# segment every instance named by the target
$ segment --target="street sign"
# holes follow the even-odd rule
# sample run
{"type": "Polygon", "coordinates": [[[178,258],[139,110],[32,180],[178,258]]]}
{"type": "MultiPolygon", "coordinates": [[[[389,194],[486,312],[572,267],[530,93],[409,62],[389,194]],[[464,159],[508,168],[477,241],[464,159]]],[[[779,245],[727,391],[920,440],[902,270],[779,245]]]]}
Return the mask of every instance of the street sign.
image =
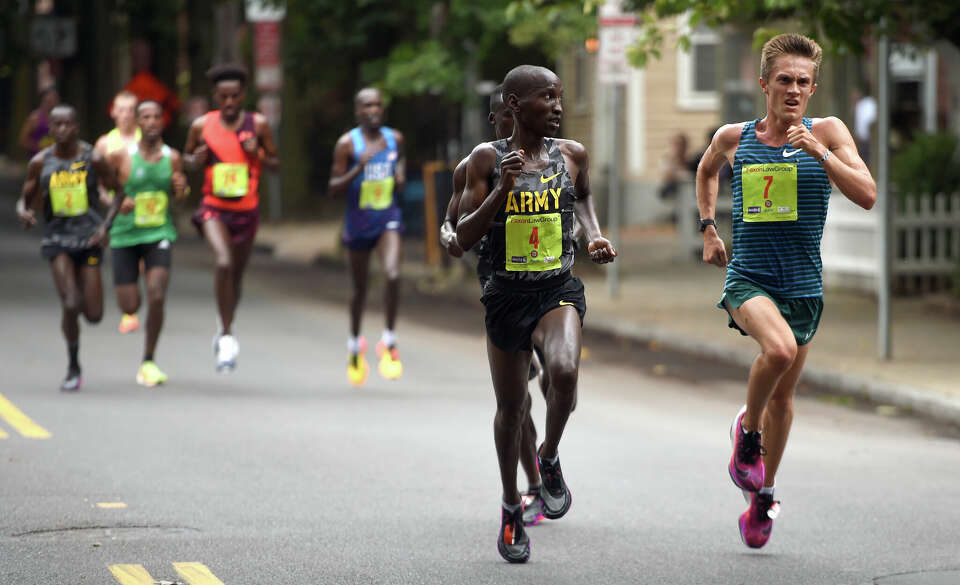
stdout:
{"type": "Polygon", "coordinates": [[[77,50],[76,19],[67,17],[37,17],[31,21],[30,38],[30,45],[32,53],[37,56],[61,58],[73,56],[77,50]]]}
{"type": "Polygon", "coordinates": [[[282,86],[283,82],[280,50],[281,36],[281,26],[279,22],[257,22],[254,26],[255,84],[259,91],[278,91],[282,86]]]}
{"type": "Polygon", "coordinates": [[[624,13],[622,7],[622,0],[607,0],[599,9],[599,24],[598,83],[612,85],[624,85],[629,82],[630,72],[630,66],[627,60],[627,48],[635,41],[635,27],[637,19],[635,14],[624,13]]]}

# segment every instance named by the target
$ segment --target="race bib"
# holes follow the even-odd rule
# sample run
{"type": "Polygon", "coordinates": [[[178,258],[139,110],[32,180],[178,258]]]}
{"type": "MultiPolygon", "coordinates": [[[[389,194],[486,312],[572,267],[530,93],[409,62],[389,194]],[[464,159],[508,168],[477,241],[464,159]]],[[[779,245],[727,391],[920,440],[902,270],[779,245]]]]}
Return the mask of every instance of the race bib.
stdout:
{"type": "Polygon", "coordinates": [[[245,196],[248,192],[248,186],[249,180],[248,171],[248,167],[246,163],[217,163],[213,165],[213,195],[225,198],[237,198],[245,196]]]}
{"type": "Polygon", "coordinates": [[[167,193],[160,191],[142,192],[135,195],[134,223],[136,227],[158,227],[164,225],[167,219],[168,197],[167,193]]]}
{"type": "Polygon", "coordinates": [[[49,191],[52,210],[54,216],[61,217],[73,217],[85,214],[88,210],[87,188],[86,183],[79,183],[73,185],[50,187],[49,191]]]}
{"type": "Polygon", "coordinates": [[[391,206],[393,199],[393,195],[395,179],[391,176],[380,180],[364,181],[361,184],[361,189],[358,207],[361,209],[380,210],[386,209],[391,206]]]}
{"type": "Polygon", "coordinates": [[[509,271],[542,271],[560,268],[561,264],[560,257],[562,253],[562,224],[560,212],[534,215],[509,215],[505,225],[506,247],[505,268],[509,271]]]}
{"type": "Polygon", "coordinates": [[[757,164],[743,165],[741,172],[742,184],[743,222],[769,222],[794,221],[798,220],[797,204],[798,200],[797,187],[797,165],[790,163],[771,163],[767,164],[757,164]]]}

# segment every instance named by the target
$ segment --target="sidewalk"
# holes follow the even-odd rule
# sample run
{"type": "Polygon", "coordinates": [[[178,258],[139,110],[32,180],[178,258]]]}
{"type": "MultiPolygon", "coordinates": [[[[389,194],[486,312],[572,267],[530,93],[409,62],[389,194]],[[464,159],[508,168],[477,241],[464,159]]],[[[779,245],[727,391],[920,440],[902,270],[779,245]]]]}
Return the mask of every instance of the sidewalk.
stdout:
{"type": "MultiPolygon", "coordinates": [[[[921,298],[895,298],[893,305],[893,361],[877,359],[877,309],[875,299],[856,293],[827,289],[824,316],[809,355],[803,379],[833,391],[908,410],[943,421],[960,424],[960,383],[957,378],[960,364],[960,316],[921,298]]],[[[693,355],[702,355],[748,367],[756,355],[756,343],[727,327],[725,313],[716,307],[723,281],[722,271],[689,258],[677,246],[674,231],[663,228],[633,228],[624,230],[619,246],[621,269],[620,298],[610,298],[604,270],[579,261],[575,270],[585,283],[589,302],[585,328],[693,355]]],[[[299,263],[342,264],[343,253],[339,245],[340,223],[265,224],[260,228],[257,244],[271,248],[278,259],[299,263]]],[[[476,299],[475,282],[469,270],[452,270],[464,277],[454,283],[437,277],[437,270],[424,264],[422,243],[410,241],[405,250],[404,274],[407,278],[432,282],[431,290],[476,299]]]]}

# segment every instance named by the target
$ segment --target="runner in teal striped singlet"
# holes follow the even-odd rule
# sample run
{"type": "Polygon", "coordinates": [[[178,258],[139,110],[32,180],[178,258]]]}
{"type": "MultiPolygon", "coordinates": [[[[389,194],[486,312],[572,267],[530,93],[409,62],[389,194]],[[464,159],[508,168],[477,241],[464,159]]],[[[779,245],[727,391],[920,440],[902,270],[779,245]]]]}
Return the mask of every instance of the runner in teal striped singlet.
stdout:
{"type": "Polygon", "coordinates": [[[727,311],[729,326],[757,340],[761,350],[751,369],[746,402],[734,418],[730,431],[733,452],[727,468],[735,485],[741,489],[750,506],[739,518],[740,536],[746,545],[755,549],[766,545],[780,507],[773,497],[776,473],[782,458],[793,417],[793,396],[822,311],[822,267],[820,245],[832,183],[849,199],[867,210],[876,202],[876,186],[846,126],[836,118],[804,118],[809,99],[815,92],[822,51],[814,41],[801,35],[787,34],[772,38],[762,50],[760,86],[766,98],[767,116],[754,121],[727,125],[718,130],[701,161],[697,174],[697,194],[704,240],[703,261],[728,269],[719,307],[727,311]],[[725,245],[716,230],[715,217],[719,171],[727,162],[733,167],[733,255],[728,265],[725,245]]]}

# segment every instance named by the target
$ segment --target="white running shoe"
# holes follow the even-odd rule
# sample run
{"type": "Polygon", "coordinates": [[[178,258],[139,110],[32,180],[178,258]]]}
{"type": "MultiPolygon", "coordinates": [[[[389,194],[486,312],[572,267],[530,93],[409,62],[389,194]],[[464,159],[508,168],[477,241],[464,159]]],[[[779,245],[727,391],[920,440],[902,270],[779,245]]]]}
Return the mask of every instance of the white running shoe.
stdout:
{"type": "Polygon", "coordinates": [[[221,335],[216,339],[215,346],[216,360],[217,358],[216,368],[218,372],[232,372],[236,367],[236,362],[239,351],[239,345],[235,336],[231,335],[221,335]]]}

